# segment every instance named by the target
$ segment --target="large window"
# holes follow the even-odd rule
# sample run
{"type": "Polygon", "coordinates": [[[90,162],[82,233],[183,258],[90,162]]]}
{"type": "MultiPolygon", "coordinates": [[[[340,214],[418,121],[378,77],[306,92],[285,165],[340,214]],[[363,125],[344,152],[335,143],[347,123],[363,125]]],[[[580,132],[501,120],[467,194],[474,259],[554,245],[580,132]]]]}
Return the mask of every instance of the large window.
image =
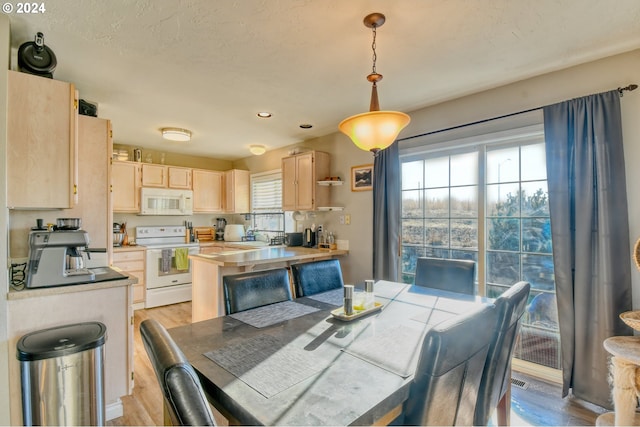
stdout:
{"type": "Polygon", "coordinates": [[[525,280],[531,284],[532,289],[516,351],[516,357],[526,361],[556,369],[560,369],[559,335],[558,331],[546,171],[544,136],[540,126],[535,132],[530,129],[480,137],[476,140],[467,138],[461,143],[440,144],[432,149],[427,146],[421,151],[402,154],[402,231],[401,264],[402,280],[407,283],[413,283],[417,256],[426,256],[442,258],[471,259],[477,261],[477,289],[481,295],[496,297],[518,281],[525,280]]]}

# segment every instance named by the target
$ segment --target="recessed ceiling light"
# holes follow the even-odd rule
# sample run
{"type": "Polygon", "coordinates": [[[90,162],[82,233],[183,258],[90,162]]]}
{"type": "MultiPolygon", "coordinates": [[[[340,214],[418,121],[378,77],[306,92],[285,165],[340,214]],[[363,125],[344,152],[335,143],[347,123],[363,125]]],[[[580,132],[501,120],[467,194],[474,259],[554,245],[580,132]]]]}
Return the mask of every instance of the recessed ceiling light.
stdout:
{"type": "Polygon", "coordinates": [[[268,112],[258,112],[257,115],[258,117],[263,118],[268,118],[272,117],[272,113],[268,112]]]}
{"type": "Polygon", "coordinates": [[[261,155],[265,153],[266,151],[266,147],[263,145],[250,145],[249,148],[250,152],[255,155],[261,155]]]}
{"type": "Polygon", "coordinates": [[[168,127],[166,128],[162,128],[161,130],[163,138],[168,140],[175,141],[179,141],[183,142],[190,141],[192,133],[189,129],[178,128],[168,127]]]}
{"type": "Polygon", "coordinates": [[[304,124],[300,124],[299,127],[303,129],[309,129],[313,127],[313,125],[306,123],[304,124]]]}

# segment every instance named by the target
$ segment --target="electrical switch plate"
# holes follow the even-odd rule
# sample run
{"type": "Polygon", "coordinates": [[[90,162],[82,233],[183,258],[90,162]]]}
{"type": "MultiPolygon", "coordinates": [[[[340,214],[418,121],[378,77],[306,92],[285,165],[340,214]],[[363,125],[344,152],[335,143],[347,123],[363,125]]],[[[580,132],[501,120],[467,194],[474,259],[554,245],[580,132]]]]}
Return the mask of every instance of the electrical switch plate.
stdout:
{"type": "Polygon", "coordinates": [[[339,217],[339,221],[341,225],[344,225],[345,223],[345,217],[346,216],[342,215],[339,217]]]}
{"type": "Polygon", "coordinates": [[[345,217],[345,221],[344,221],[346,225],[350,225],[351,221],[351,217],[350,214],[346,214],[345,217]]]}

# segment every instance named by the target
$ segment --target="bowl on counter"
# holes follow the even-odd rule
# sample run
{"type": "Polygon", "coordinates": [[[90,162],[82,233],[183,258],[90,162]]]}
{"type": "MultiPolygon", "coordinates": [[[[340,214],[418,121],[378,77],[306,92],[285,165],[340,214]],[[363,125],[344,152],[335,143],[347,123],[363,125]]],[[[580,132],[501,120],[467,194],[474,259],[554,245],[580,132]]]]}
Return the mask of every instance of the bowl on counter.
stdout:
{"type": "Polygon", "coordinates": [[[114,232],[113,235],[113,245],[114,247],[118,247],[122,246],[122,243],[124,239],[125,233],[118,232],[114,232]]]}

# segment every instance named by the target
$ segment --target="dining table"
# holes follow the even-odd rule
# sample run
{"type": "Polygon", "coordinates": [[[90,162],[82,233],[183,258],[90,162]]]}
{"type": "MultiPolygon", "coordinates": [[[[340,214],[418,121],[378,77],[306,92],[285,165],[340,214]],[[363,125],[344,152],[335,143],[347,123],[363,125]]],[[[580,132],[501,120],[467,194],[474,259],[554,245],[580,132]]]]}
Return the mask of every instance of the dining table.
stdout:
{"type": "Polygon", "coordinates": [[[382,280],[374,284],[375,307],[346,317],[343,306],[343,288],[173,328],[168,331],[198,374],[209,401],[231,424],[250,425],[386,425],[401,414],[403,403],[408,397],[425,334],[433,326],[482,304],[492,304],[492,299],[382,280]]]}

